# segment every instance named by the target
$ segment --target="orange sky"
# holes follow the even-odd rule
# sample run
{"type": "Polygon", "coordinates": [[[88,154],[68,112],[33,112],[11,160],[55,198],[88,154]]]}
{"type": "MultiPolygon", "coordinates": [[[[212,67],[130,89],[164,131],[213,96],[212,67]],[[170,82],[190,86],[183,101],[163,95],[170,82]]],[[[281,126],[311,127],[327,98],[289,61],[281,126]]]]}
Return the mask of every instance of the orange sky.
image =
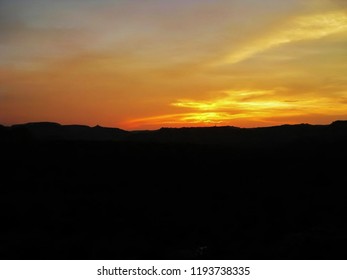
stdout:
{"type": "Polygon", "coordinates": [[[80,124],[109,126],[127,129],[152,129],[162,127],[228,125],[247,127],[276,125],[286,123],[328,123],[337,119],[347,119],[347,4],[342,0],[166,0],[99,1],[83,0],[5,0],[0,2],[0,123],[5,125],[37,121],[51,121],[66,124],[80,124]]]}

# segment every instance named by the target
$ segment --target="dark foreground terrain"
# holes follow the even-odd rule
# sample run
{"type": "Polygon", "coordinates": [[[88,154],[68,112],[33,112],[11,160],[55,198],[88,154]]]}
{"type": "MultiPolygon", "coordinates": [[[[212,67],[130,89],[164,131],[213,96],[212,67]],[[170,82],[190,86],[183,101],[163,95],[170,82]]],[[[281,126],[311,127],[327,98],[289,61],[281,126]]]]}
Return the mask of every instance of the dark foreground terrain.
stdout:
{"type": "Polygon", "coordinates": [[[130,132],[99,127],[67,126],[45,123],[6,127],[0,126],[1,172],[0,201],[0,259],[254,259],[347,259],[347,122],[339,121],[327,126],[300,125],[253,129],[241,129],[232,127],[169,129],[154,131],[130,132]]]}

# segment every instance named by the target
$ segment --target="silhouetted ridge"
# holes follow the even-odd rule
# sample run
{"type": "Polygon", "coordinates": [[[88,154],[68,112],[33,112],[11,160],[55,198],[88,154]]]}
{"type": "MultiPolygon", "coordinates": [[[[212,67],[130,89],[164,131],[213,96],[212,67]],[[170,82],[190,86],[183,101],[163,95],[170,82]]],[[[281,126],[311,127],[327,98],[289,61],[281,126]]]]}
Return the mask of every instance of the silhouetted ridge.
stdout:
{"type": "Polygon", "coordinates": [[[45,122],[23,124],[0,128],[0,136],[2,140],[13,140],[17,141],[38,140],[55,140],[109,141],[163,143],[182,143],[216,145],[229,145],[237,147],[250,147],[248,146],[260,147],[282,145],[299,142],[309,143],[312,142],[328,142],[330,143],[347,140],[347,121],[338,120],[329,125],[314,125],[306,124],[288,125],[288,124],[270,127],[252,128],[242,128],[230,126],[216,127],[194,127],[172,128],[163,128],[152,131],[127,131],[116,128],[107,128],[99,126],[91,127],[83,125],[61,125],[57,123],[45,122]]]}
{"type": "Polygon", "coordinates": [[[91,127],[84,125],[61,125],[57,123],[45,122],[41,122],[37,123],[30,123],[10,126],[10,132],[14,135],[18,134],[24,135],[28,138],[35,140],[68,140],[95,141],[110,141],[119,140],[123,136],[129,133],[129,132],[116,128],[108,128],[97,126],[91,127]]]}
{"type": "Polygon", "coordinates": [[[0,216],[2,229],[0,233],[0,259],[200,259],[347,259],[347,200],[346,193],[347,179],[344,162],[347,157],[347,126],[343,120],[329,125],[316,125],[300,124],[248,129],[234,127],[164,128],[153,131],[126,132],[119,129],[50,123],[35,123],[6,127],[0,126],[0,142],[2,166],[0,216]]]}
{"type": "Polygon", "coordinates": [[[8,128],[4,127],[6,126],[0,125],[0,139],[4,138],[5,136],[6,138],[8,128]]]}
{"type": "Polygon", "coordinates": [[[325,141],[332,142],[347,139],[347,125],[345,130],[343,125],[336,126],[320,125],[299,124],[297,125],[285,125],[269,127],[255,128],[224,127],[172,128],[164,128],[154,131],[150,131],[128,135],[127,140],[138,142],[178,143],[188,143],[218,145],[229,145],[237,147],[246,147],[253,146],[260,147],[278,145],[282,145],[299,142],[310,142],[325,141]],[[342,128],[337,131],[334,127],[342,128]]]}
{"type": "Polygon", "coordinates": [[[347,120],[336,120],[338,121],[333,121],[335,122],[331,123],[331,126],[338,127],[343,127],[347,128],[347,120]]]}

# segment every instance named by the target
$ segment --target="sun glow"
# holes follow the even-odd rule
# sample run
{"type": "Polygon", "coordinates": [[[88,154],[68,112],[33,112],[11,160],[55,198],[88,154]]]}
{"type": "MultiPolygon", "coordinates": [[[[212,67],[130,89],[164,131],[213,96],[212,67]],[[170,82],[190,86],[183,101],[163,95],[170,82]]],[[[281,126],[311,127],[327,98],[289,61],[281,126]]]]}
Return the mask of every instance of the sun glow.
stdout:
{"type": "Polygon", "coordinates": [[[310,98],[295,100],[289,100],[282,97],[274,90],[226,90],[219,93],[217,97],[207,100],[194,100],[186,99],[173,102],[172,106],[181,108],[190,111],[185,113],[166,115],[162,115],[151,117],[132,120],[129,124],[133,126],[149,123],[153,125],[162,124],[177,126],[186,124],[195,125],[225,125],[230,124],[230,121],[237,120],[243,120],[247,124],[247,120],[266,123],[268,119],[274,116],[281,118],[285,118],[296,117],[307,114],[319,114],[322,107],[329,108],[324,112],[329,113],[336,113],[343,114],[347,109],[347,103],[340,106],[338,110],[334,107],[335,98],[318,98],[314,100],[310,98]]]}
{"type": "Polygon", "coordinates": [[[231,91],[230,90],[222,92],[223,96],[222,97],[218,97],[212,100],[201,101],[189,100],[180,100],[171,104],[173,106],[185,108],[188,108],[200,111],[210,111],[233,110],[237,110],[241,109],[249,111],[269,109],[270,108],[291,108],[295,106],[290,102],[283,101],[279,100],[266,100],[273,97],[274,91],[266,90],[259,90],[253,91],[249,90],[235,91],[231,91]]]}
{"type": "Polygon", "coordinates": [[[199,126],[216,125],[253,126],[303,122],[327,124],[337,119],[347,119],[347,6],[344,0],[188,0],[112,1],[106,0],[90,1],[74,0],[64,1],[42,0],[2,0],[0,6],[0,125],[41,121],[50,121],[65,124],[77,123],[93,126],[97,125],[130,129],[155,129],[165,126],[199,126]]]}

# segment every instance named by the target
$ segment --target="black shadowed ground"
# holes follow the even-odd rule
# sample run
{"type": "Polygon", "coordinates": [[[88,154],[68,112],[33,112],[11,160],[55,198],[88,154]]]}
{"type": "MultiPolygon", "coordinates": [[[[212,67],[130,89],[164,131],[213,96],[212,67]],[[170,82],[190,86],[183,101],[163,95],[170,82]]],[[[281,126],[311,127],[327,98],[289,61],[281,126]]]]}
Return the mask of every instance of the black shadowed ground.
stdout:
{"type": "Polygon", "coordinates": [[[128,132],[119,129],[79,126],[63,126],[52,123],[38,123],[7,127],[0,126],[1,174],[0,199],[0,259],[255,259],[347,259],[347,175],[346,171],[347,145],[347,122],[339,121],[326,126],[298,125],[251,129],[243,129],[231,127],[192,128],[172,129],[166,128],[155,131],[128,132]]]}

